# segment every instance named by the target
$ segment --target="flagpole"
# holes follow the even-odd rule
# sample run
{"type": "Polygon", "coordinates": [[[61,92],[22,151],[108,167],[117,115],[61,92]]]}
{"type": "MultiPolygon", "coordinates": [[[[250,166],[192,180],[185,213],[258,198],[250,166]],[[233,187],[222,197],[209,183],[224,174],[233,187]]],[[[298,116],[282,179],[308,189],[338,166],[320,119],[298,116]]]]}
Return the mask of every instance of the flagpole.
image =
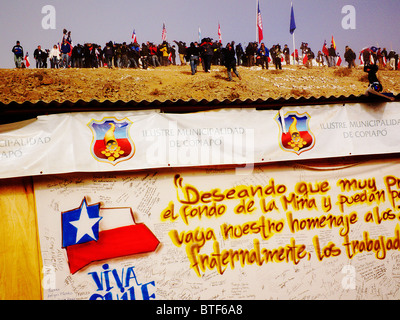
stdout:
{"type": "MultiPolygon", "coordinates": [[[[296,50],[295,47],[295,32],[294,30],[292,35],[293,37],[293,65],[296,65],[296,60],[295,53],[296,55],[295,50],[296,50]]],[[[293,8],[293,2],[291,2],[291,11],[293,8]]]]}
{"type": "Polygon", "coordinates": [[[256,31],[256,42],[259,42],[258,35],[258,14],[259,0],[256,0],[256,25],[255,23],[256,27],[255,29],[256,31]]]}
{"type": "Polygon", "coordinates": [[[198,31],[199,45],[201,42],[201,31],[200,27],[198,27],[198,31]]]}
{"type": "Polygon", "coordinates": [[[295,48],[295,36],[293,31],[293,64],[296,65],[295,48]]]}

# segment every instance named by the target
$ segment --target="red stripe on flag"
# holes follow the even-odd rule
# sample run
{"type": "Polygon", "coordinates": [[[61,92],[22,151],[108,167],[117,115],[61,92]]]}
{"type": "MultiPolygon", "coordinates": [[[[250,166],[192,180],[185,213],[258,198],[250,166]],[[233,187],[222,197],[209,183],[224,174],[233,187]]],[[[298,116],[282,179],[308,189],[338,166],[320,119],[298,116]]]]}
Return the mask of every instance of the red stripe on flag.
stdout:
{"type": "Polygon", "coordinates": [[[308,60],[308,56],[306,53],[303,58],[303,65],[307,64],[308,60]]]}
{"type": "Polygon", "coordinates": [[[97,261],[125,256],[142,253],[154,252],[160,242],[143,223],[99,232],[99,240],[70,246],[66,248],[67,252],[69,265],[71,274],[75,273],[92,262],[97,261]]]}

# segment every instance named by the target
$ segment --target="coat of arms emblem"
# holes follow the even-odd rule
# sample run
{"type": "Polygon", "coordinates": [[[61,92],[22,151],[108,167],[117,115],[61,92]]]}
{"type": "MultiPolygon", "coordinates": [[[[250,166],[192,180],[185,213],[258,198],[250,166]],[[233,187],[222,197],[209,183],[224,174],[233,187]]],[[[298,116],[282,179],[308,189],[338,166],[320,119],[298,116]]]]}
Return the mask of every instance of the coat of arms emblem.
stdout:
{"type": "Polygon", "coordinates": [[[302,114],[298,114],[297,112],[289,112],[283,116],[279,112],[275,119],[279,125],[280,131],[280,146],[284,151],[293,152],[299,155],[304,152],[311,150],[315,144],[315,138],[313,134],[310,130],[309,125],[310,116],[306,113],[302,114]]]}
{"type": "Polygon", "coordinates": [[[99,161],[109,163],[115,166],[116,165],[121,162],[131,159],[135,153],[135,146],[129,135],[129,129],[132,123],[129,119],[118,120],[114,118],[106,118],[100,121],[93,120],[88,124],[93,134],[93,139],[91,147],[91,152],[94,158],[99,161]]]}

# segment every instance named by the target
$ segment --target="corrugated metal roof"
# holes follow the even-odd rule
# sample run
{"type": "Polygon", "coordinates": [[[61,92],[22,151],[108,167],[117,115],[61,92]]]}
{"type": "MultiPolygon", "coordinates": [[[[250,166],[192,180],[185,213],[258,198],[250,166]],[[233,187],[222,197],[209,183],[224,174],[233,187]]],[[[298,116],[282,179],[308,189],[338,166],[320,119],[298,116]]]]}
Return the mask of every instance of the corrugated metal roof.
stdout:
{"type": "MultiPolygon", "coordinates": [[[[288,99],[282,98],[278,99],[256,100],[222,100],[224,101],[215,100],[209,101],[205,99],[199,100],[179,100],[173,101],[169,100],[163,101],[156,100],[152,101],[104,101],[92,100],[88,101],[80,100],[74,102],[70,101],[59,102],[55,101],[48,103],[42,101],[34,102],[27,101],[22,103],[13,102],[6,104],[0,102],[0,124],[10,123],[35,118],[41,115],[75,112],[123,111],[134,110],[145,110],[154,109],[166,113],[184,113],[206,111],[224,108],[238,108],[275,109],[277,110],[285,106],[325,105],[330,104],[369,103],[373,103],[388,102],[389,100],[376,96],[361,95],[357,96],[353,95],[347,96],[336,96],[325,97],[313,97],[307,98],[303,97],[297,98],[292,97],[288,99]]],[[[400,94],[395,97],[395,101],[400,101],[400,94]]]]}

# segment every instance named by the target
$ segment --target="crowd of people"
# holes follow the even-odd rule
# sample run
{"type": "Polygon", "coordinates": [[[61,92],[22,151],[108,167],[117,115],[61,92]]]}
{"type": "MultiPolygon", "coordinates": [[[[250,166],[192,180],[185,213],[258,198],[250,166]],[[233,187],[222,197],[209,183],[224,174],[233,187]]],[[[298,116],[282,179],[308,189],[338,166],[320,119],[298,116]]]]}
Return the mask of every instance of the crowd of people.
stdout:
{"type": "MultiPolygon", "coordinates": [[[[83,68],[97,68],[101,67],[116,68],[143,68],[176,65],[178,55],[180,65],[190,64],[193,76],[200,64],[205,72],[209,72],[212,65],[222,65],[227,67],[230,80],[232,76],[231,71],[238,75],[236,66],[244,66],[249,67],[260,66],[264,69],[269,69],[270,65],[282,70],[282,64],[301,64],[310,68],[314,66],[324,66],[335,67],[341,59],[333,44],[329,48],[325,45],[316,55],[308,44],[303,42],[300,47],[300,55],[297,49],[291,53],[289,47],[285,44],[283,49],[279,43],[269,48],[263,43],[251,42],[245,47],[234,42],[230,42],[224,47],[220,41],[214,41],[210,38],[205,38],[198,42],[192,42],[188,45],[184,42],[174,40],[172,44],[166,41],[158,45],[150,42],[140,44],[135,41],[130,43],[117,43],[110,41],[103,46],[93,43],[89,43],[73,45],[71,33],[64,29],[61,43],[56,44],[50,49],[44,49],[39,45],[35,50],[33,56],[36,63],[36,68],[83,68]]],[[[371,47],[362,50],[357,57],[363,62],[378,64],[380,68],[389,67],[393,70],[398,70],[398,54],[392,50],[388,53],[386,49],[371,47]]],[[[18,42],[13,48],[15,66],[19,68],[24,67],[24,55],[22,45],[18,42]]],[[[356,67],[357,55],[350,47],[346,46],[344,55],[344,59],[349,68],[356,67]]]]}

